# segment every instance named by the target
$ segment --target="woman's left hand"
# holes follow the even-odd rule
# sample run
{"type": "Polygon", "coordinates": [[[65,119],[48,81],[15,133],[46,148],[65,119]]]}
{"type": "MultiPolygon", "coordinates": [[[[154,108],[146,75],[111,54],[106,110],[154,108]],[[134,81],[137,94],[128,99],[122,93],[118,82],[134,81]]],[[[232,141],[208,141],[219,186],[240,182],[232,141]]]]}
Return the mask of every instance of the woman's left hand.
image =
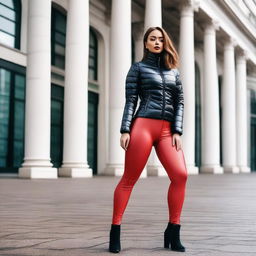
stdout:
{"type": "Polygon", "coordinates": [[[173,147],[175,144],[176,148],[177,151],[181,149],[182,147],[182,142],[181,137],[178,133],[174,133],[176,134],[173,134],[172,139],[172,143],[173,147]]]}

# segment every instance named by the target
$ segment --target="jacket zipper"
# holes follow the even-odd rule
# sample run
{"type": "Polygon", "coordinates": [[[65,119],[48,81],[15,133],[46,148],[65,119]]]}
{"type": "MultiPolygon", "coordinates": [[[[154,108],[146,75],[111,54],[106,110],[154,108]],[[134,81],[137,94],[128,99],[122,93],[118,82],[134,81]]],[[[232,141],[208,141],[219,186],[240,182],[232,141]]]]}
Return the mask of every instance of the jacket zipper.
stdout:
{"type": "Polygon", "coordinates": [[[161,113],[162,119],[164,115],[165,103],[165,83],[163,74],[161,69],[159,65],[160,75],[161,76],[163,83],[163,102],[162,115],[161,113]]]}
{"type": "Polygon", "coordinates": [[[165,83],[164,78],[160,65],[160,58],[158,58],[158,65],[160,73],[161,78],[163,83],[163,106],[161,115],[162,119],[164,115],[165,103],[165,83]]]}

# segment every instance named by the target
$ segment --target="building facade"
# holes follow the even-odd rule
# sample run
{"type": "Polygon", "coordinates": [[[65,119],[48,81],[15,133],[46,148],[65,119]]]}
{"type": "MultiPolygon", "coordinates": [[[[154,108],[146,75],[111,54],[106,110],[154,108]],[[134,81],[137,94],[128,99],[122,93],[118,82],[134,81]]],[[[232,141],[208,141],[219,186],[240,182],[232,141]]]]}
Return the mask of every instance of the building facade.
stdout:
{"type": "MultiPolygon", "coordinates": [[[[119,143],[121,119],[125,102],[125,78],[131,63],[141,60],[143,51],[143,36],[146,29],[151,26],[162,26],[169,34],[175,45],[180,57],[180,70],[184,93],[184,131],[182,136],[183,148],[189,174],[210,173],[239,173],[256,171],[256,4],[251,0],[113,0],[0,0],[0,175],[12,175],[24,178],[89,177],[96,175],[123,175],[124,152],[119,143]]],[[[141,177],[167,175],[153,149],[141,177]]]]}

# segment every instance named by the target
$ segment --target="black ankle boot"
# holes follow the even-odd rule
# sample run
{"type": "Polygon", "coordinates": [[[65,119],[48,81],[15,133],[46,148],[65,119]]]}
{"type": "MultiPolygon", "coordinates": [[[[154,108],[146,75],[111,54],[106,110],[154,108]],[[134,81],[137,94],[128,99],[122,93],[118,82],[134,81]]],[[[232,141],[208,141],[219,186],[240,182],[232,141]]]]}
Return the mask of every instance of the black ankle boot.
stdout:
{"type": "Polygon", "coordinates": [[[121,251],[120,237],[120,233],[121,225],[119,225],[111,224],[110,236],[109,245],[109,252],[115,253],[119,253],[120,249],[121,251]]]}
{"type": "Polygon", "coordinates": [[[185,252],[185,247],[181,244],[180,239],[180,224],[174,224],[169,222],[167,227],[164,233],[164,248],[169,248],[170,243],[171,245],[171,250],[183,252],[185,252]]]}

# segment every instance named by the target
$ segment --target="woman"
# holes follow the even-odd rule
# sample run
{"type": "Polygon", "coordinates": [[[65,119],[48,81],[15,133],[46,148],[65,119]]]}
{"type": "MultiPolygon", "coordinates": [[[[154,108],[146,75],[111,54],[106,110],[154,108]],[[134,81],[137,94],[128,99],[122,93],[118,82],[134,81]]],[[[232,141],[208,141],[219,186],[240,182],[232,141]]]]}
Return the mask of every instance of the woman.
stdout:
{"type": "Polygon", "coordinates": [[[177,67],[178,63],[178,55],[169,36],[163,28],[157,27],[150,27],[146,32],[144,36],[144,55],[142,61],[132,64],[126,78],[126,101],[123,113],[120,132],[122,134],[120,141],[121,146],[125,151],[125,164],[124,173],[114,192],[113,213],[112,223],[110,233],[109,252],[117,253],[121,250],[120,239],[120,233],[122,217],[127,205],[131,192],[143,169],[147,161],[153,145],[154,146],[158,157],[165,169],[171,182],[168,192],[169,221],[166,229],[164,233],[164,247],[169,248],[170,244],[172,250],[185,252],[185,248],[180,241],[180,217],[185,195],[185,189],[187,178],[187,172],[184,155],[181,146],[181,136],[183,132],[183,116],[184,102],[182,85],[177,67]],[[134,114],[137,104],[138,97],[140,97],[140,105],[135,115],[134,114]]]}

